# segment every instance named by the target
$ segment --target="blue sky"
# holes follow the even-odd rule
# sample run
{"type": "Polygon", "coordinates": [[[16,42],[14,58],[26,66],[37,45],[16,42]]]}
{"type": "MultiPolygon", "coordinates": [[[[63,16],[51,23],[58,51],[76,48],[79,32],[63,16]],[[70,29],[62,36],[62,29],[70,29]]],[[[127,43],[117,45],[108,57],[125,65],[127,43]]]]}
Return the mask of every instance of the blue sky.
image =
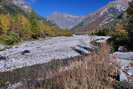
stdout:
{"type": "Polygon", "coordinates": [[[55,12],[66,13],[71,14],[77,16],[85,15],[98,9],[107,4],[109,2],[114,0],[29,0],[30,3],[33,9],[42,16],[44,16],[45,17],[50,15],[55,12]]]}

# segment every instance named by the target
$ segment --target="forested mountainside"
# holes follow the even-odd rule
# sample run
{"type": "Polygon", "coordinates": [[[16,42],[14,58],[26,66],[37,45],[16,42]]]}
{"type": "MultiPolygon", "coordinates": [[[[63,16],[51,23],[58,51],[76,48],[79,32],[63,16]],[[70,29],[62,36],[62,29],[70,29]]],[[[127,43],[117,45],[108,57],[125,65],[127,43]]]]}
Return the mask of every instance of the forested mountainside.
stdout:
{"type": "Polygon", "coordinates": [[[128,7],[128,2],[132,0],[116,0],[114,1],[113,1],[109,3],[105,6],[98,10],[93,13],[92,13],[87,16],[86,17],[82,22],[73,28],[74,31],[90,31],[98,29],[105,29],[105,28],[109,29],[113,27],[114,27],[115,24],[119,22],[119,19],[118,18],[125,12],[128,7]]]}
{"type": "Polygon", "coordinates": [[[53,24],[46,19],[40,16],[35,12],[32,9],[27,3],[21,0],[0,0],[0,42],[3,43],[10,44],[14,44],[23,40],[36,39],[40,37],[50,36],[65,35],[69,35],[70,33],[64,30],[59,29],[53,24]]]}

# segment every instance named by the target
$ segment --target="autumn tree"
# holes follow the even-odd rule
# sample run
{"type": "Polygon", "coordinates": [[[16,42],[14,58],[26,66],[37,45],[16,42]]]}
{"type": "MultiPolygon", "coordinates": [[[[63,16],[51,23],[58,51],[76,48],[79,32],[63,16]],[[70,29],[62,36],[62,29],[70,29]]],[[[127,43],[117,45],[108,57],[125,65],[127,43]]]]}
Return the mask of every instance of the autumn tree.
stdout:
{"type": "Polygon", "coordinates": [[[29,21],[26,17],[22,16],[17,16],[17,24],[15,24],[19,26],[18,30],[19,34],[19,35],[25,39],[27,39],[31,38],[32,33],[31,30],[31,25],[29,21]]]}
{"type": "Polygon", "coordinates": [[[12,17],[8,14],[6,15],[0,15],[0,29],[1,31],[0,32],[5,34],[10,30],[12,21],[12,17]]]}

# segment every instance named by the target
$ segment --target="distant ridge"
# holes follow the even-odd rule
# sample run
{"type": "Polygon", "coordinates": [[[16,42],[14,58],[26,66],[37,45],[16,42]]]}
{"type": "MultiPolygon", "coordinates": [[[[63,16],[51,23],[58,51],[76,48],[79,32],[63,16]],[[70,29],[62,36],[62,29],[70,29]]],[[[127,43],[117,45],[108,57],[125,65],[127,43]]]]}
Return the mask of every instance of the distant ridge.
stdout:
{"type": "Polygon", "coordinates": [[[92,13],[87,16],[86,17],[83,21],[72,29],[72,30],[77,31],[82,31],[80,32],[85,31],[91,31],[97,29],[110,28],[114,26],[117,21],[117,19],[122,13],[123,15],[123,13],[128,7],[128,2],[132,0],[114,0],[116,1],[112,1],[108,3],[108,4],[96,11],[92,13]]]}
{"type": "Polygon", "coordinates": [[[63,29],[71,29],[72,28],[81,22],[85,17],[83,16],[74,16],[69,14],[54,12],[56,13],[54,13],[50,16],[48,16],[48,19],[52,22],[56,24],[57,24],[57,26],[63,29]]]}

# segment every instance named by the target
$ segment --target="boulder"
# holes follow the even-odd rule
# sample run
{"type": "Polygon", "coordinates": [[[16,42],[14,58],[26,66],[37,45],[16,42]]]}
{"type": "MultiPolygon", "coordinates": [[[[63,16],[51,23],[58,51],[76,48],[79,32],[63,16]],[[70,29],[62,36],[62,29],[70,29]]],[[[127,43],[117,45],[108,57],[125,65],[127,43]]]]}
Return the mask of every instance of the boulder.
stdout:
{"type": "Polygon", "coordinates": [[[24,55],[30,53],[30,50],[24,50],[24,52],[23,50],[21,54],[24,55]]]}

